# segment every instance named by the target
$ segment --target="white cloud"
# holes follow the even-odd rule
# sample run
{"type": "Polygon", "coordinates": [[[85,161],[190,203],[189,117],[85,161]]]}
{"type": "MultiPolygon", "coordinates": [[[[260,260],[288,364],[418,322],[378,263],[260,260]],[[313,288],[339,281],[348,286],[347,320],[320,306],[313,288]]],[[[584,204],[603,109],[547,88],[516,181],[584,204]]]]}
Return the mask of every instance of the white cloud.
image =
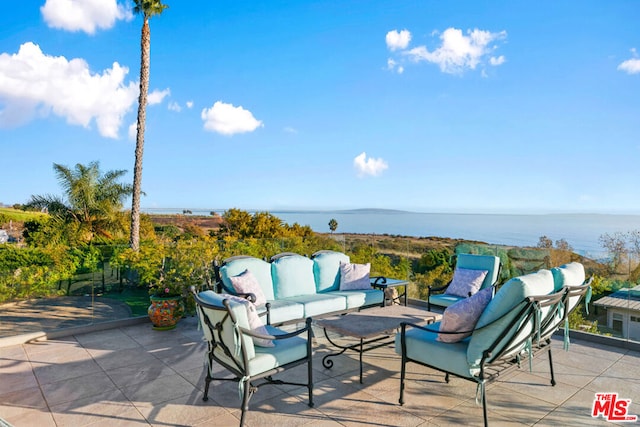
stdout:
{"type": "Polygon", "coordinates": [[[193,101],[187,101],[186,103],[186,107],[190,109],[192,108],[194,104],[193,101]]]}
{"type": "Polygon", "coordinates": [[[390,58],[389,58],[387,62],[387,69],[393,71],[398,72],[396,73],[401,74],[405,71],[403,66],[398,64],[394,59],[390,58]]]}
{"type": "Polygon", "coordinates": [[[631,51],[634,58],[626,60],[620,64],[617,68],[618,70],[623,71],[629,74],[636,74],[640,73],[640,60],[637,56],[637,52],[634,47],[631,51]]]}
{"type": "Polygon", "coordinates": [[[298,132],[298,130],[292,127],[288,126],[284,128],[284,132],[292,134],[297,134],[298,132]]]}
{"type": "Polygon", "coordinates": [[[399,32],[396,30],[389,31],[386,35],[386,39],[385,37],[387,47],[389,50],[394,51],[400,49],[406,49],[409,44],[411,40],[411,33],[406,29],[399,32]]]}
{"type": "Polygon", "coordinates": [[[107,29],[113,27],[117,19],[130,21],[133,17],[131,10],[120,4],[115,0],[46,0],[45,4],[40,9],[47,26],[73,32],[78,31],[83,31],[89,34],[94,34],[97,29],[107,29]]]}
{"type": "Polygon", "coordinates": [[[169,102],[168,105],[168,110],[176,112],[180,112],[182,108],[181,107],[178,103],[174,101],[175,102],[169,102]]]}
{"type": "Polygon", "coordinates": [[[354,158],[353,163],[358,175],[362,177],[367,175],[374,176],[380,175],[384,170],[388,169],[388,163],[381,158],[375,159],[371,157],[367,159],[366,152],[362,152],[362,153],[354,158]]]}
{"type": "Polygon", "coordinates": [[[160,90],[155,90],[148,94],[147,99],[148,104],[150,105],[154,105],[159,104],[163,101],[166,96],[170,95],[170,89],[164,89],[166,90],[158,91],[160,90]]]}
{"type": "Polygon", "coordinates": [[[88,128],[94,119],[99,132],[104,137],[117,138],[123,117],[136,102],[139,90],[136,83],[123,83],[129,69],[114,62],[112,68],[104,70],[102,74],[92,74],[86,61],[77,58],[69,60],[61,56],[57,57],[45,55],[38,45],[28,42],[22,45],[17,54],[0,53],[0,104],[5,108],[0,111],[0,127],[14,126],[27,122],[35,116],[46,116],[51,113],[66,119],[68,123],[88,128]]]}
{"type": "Polygon", "coordinates": [[[480,64],[487,63],[495,67],[505,62],[505,56],[491,56],[492,52],[498,48],[493,42],[505,39],[507,35],[506,31],[494,33],[477,29],[467,31],[466,36],[460,29],[448,28],[440,35],[441,45],[431,52],[423,45],[408,50],[404,50],[400,53],[414,62],[429,62],[438,65],[443,72],[452,74],[461,73],[467,69],[475,69],[480,64]]]}
{"type": "Polygon", "coordinates": [[[137,137],[137,120],[128,126],[128,134],[129,140],[135,141],[137,137]]]}
{"type": "Polygon", "coordinates": [[[255,119],[252,113],[240,106],[236,107],[231,104],[227,104],[217,100],[212,107],[203,109],[200,116],[203,120],[205,129],[225,135],[231,135],[239,133],[251,132],[264,125],[261,121],[255,119]]]}

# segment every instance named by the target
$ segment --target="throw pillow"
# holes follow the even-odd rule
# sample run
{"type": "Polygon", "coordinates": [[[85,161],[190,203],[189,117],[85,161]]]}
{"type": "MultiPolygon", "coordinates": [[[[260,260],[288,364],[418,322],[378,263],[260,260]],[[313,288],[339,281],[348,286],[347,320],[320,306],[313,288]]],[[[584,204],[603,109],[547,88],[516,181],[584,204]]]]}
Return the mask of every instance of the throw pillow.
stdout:
{"type": "Polygon", "coordinates": [[[251,272],[251,271],[247,269],[240,274],[229,278],[235,291],[240,294],[244,294],[251,293],[255,295],[256,299],[254,303],[257,306],[266,304],[266,297],[255,276],[251,272]]]}
{"type": "MultiPolygon", "coordinates": [[[[242,304],[245,306],[250,329],[257,333],[265,335],[270,335],[270,334],[264,325],[257,312],[255,305],[248,300],[237,296],[224,294],[222,297],[242,304]]],[[[270,340],[253,337],[251,338],[256,346],[267,347],[274,347],[275,345],[272,340],[270,340]]]]}
{"type": "Polygon", "coordinates": [[[364,264],[340,263],[340,291],[349,290],[358,290],[371,289],[370,278],[370,263],[364,264]]]}
{"type": "Polygon", "coordinates": [[[488,272],[487,270],[477,270],[460,268],[456,268],[454,272],[454,276],[451,282],[447,288],[445,294],[453,295],[463,297],[468,297],[478,292],[488,272]]]}
{"type": "Polygon", "coordinates": [[[492,298],[494,289],[493,286],[482,290],[467,298],[461,300],[445,309],[440,325],[440,331],[449,332],[463,332],[458,334],[438,334],[437,340],[442,342],[451,343],[457,342],[471,335],[471,332],[474,328],[482,313],[492,298]]]}

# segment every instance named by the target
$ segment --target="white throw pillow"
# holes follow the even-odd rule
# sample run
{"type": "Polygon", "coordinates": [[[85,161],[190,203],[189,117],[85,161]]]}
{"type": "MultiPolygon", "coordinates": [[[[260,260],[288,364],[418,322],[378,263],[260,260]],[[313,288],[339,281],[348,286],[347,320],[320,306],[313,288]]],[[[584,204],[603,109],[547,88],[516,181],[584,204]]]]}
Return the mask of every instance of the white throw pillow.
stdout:
{"type": "Polygon", "coordinates": [[[488,272],[487,270],[477,270],[460,268],[456,268],[454,272],[454,276],[450,284],[446,289],[445,294],[453,295],[463,297],[468,297],[478,292],[488,272]]]}
{"type": "Polygon", "coordinates": [[[340,264],[340,290],[358,290],[371,289],[370,278],[370,263],[364,264],[341,263],[340,264]]]}
{"type": "Polygon", "coordinates": [[[439,330],[449,332],[464,332],[457,334],[438,334],[437,340],[442,342],[451,343],[457,342],[471,335],[471,332],[474,328],[482,313],[493,297],[494,288],[490,287],[482,290],[469,297],[459,301],[445,309],[439,330]]]}
{"type": "MultiPolygon", "coordinates": [[[[237,296],[224,294],[221,297],[243,304],[245,306],[250,329],[257,333],[265,335],[270,335],[259,316],[256,309],[255,305],[248,300],[237,296]]],[[[274,347],[275,345],[272,340],[270,340],[252,337],[253,341],[256,346],[267,347],[274,347]]]]}
{"type": "Polygon", "coordinates": [[[251,272],[251,271],[247,269],[238,275],[229,278],[235,291],[239,294],[244,294],[251,293],[255,295],[256,299],[254,303],[257,306],[266,304],[266,297],[255,276],[251,272]]]}

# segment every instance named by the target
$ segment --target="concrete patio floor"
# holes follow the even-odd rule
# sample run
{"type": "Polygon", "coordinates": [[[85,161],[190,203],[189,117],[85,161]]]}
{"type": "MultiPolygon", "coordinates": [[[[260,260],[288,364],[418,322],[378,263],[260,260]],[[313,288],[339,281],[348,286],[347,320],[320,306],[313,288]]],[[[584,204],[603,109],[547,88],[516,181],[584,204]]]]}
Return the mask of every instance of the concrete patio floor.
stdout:
{"type": "MultiPolygon", "coordinates": [[[[205,344],[195,318],[186,318],[173,331],[157,332],[145,323],[0,348],[0,427],[5,422],[16,427],[39,426],[238,426],[240,413],[237,385],[231,382],[212,382],[209,402],[203,402],[205,344]]],[[[306,388],[286,386],[264,386],[253,396],[246,422],[247,426],[345,426],[356,425],[379,426],[419,426],[482,425],[482,407],[475,404],[475,384],[454,377],[448,385],[441,373],[413,364],[409,365],[404,407],[398,406],[400,359],[390,345],[364,354],[364,383],[360,385],[357,354],[347,353],[334,358],[333,369],[322,367],[322,357],[332,351],[322,332],[318,330],[314,361],[314,408],[308,408],[306,388]]],[[[550,386],[547,355],[535,358],[532,372],[526,365],[488,387],[489,420],[492,425],[506,426],[535,425],[545,426],[612,425],[603,419],[590,417],[596,392],[617,392],[620,398],[633,399],[628,413],[640,415],[640,353],[572,338],[569,352],[563,351],[561,339],[555,340],[553,354],[557,385],[550,386]]],[[[305,367],[289,370],[286,376],[305,378],[305,367]]]]}

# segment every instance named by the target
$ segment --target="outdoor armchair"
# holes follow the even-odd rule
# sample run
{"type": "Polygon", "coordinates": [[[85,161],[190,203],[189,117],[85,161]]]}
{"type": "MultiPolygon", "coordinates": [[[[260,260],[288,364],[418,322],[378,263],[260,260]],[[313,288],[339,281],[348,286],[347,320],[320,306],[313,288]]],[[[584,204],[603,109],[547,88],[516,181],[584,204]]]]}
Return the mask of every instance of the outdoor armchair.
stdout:
{"type": "Polygon", "coordinates": [[[262,385],[273,384],[284,384],[307,387],[309,396],[308,406],[313,407],[312,344],[311,318],[307,318],[304,327],[292,332],[287,332],[270,326],[256,325],[257,314],[253,319],[250,311],[256,312],[253,304],[241,298],[208,291],[197,293],[192,289],[195,296],[198,317],[208,346],[206,361],[207,371],[203,400],[208,401],[209,389],[212,381],[237,381],[239,393],[242,400],[240,426],[244,424],[250,398],[262,385]],[[294,367],[307,364],[307,383],[298,383],[274,379],[272,376],[294,367]],[[223,377],[214,377],[214,361],[233,374],[235,378],[223,377]]]}
{"type": "Polygon", "coordinates": [[[431,305],[447,307],[469,296],[478,291],[497,284],[500,276],[501,266],[500,258],[496,256],[467,254],[458,254],[456,258],[454,276],[452,280],[444,286],[440,287],[428,286],[427,310],[431,311],[431,305]],[[477,287],[471,284],[475,279],[477,287]],[[481,275],[486,272],[484,276],[481,275]]]}

